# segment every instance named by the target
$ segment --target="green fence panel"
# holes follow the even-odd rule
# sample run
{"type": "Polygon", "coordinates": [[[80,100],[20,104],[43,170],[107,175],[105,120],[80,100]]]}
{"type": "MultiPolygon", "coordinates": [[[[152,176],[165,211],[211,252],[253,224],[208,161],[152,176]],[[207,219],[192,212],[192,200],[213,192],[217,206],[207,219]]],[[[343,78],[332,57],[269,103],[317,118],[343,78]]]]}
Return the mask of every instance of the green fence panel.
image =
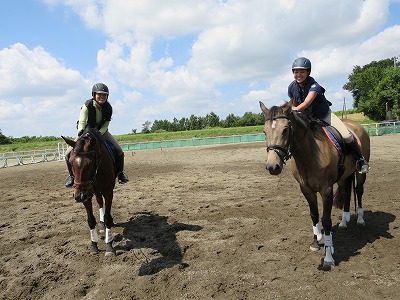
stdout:
{"type": "MultiPolygon", "coordinates": [[[[239,143],[258,142],[265,141],[265,136],[264,132],[259,134],[238,135],[232,136],[226,136],[203,138],[199,138],[187,139],[162,141],[148,142],[144,142],[129,144],[122,144],[121,146],[124,151],[140,150],[149,149],[165,148],[184,147],[198,146],[211,145],[218,145],[235,143],[239,143]]],[[[366,130],[370,136],[378,136],[386,134],[395,134],[400,133],[400,125],[390,126],[381,126],[377,125],[372,125],[364,126],[366,130]]]]}
{"type": "Polygon", "coordinates": [[[249,134],[251,135],[233,136],[226,136],[203,138],[197,138],[181,140],[171,140],[148,142],[142,142],[130,144],[121,144],[123,151],[129,151],[150,149],[165,148],[196,146],[213,145],[226,144],[237,143],[250,142],[265,141],[265,134],[249,134]]]}

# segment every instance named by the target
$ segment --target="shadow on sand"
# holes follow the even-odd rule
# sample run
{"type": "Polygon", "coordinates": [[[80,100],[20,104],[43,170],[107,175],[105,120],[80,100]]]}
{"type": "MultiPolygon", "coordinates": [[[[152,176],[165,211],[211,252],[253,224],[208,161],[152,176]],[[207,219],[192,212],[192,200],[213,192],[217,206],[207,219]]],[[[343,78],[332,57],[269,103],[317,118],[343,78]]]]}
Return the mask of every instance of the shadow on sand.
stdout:
{"type": "Polygon", "coordinates": [[[378,211],[377,212],[365,211],[364,218],[366,225],[365,227],[357,227],[356,220],[356,215],[353,214],[349,223],[347,229],[339,229],[338,224],[333,227],[332,229],[334,233],[333,237],[334,241],[335,251],[334,257],[336,266],[342,262],[349,261],[351,257],[356,256],[360,254],[360,250],[370,243],[374,243],[377,239],[383,238],[392,239],[393,237],[389,231],[389,224],[395,220],[396,216],[389,213],[378,211]]]}
{"type": "Polygon", "coordinates": [[[185,224],[176,222],[169,224],[166,216],[162,216],[148,212],[139,212],[134,214],[127,222],[117,224],[114,226],[124,228],[122,236],[120,239],[126,241],[125,245],[114,247],[117,250],[129,251],[133,249],[138,249],[141,257],[144,257],[144,261],[139,270],[139,275],[149,275],[157,273],[164,269],[178,265],[182,268],[189,266],[182,261],[183,255],[182,251],[176,238],[176,233],[183,230],[198,231],[202,229],[202,226],[185,224]],[[149,248],[154,250],[151,254],[152,257],[149,257],[140,249],[149,248]]]}

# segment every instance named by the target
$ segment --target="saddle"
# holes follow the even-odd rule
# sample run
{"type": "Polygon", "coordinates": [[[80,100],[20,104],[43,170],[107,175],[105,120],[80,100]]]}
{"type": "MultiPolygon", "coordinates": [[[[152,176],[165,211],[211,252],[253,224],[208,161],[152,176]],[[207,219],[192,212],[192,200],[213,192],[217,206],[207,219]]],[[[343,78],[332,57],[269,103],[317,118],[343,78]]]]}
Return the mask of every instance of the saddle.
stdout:
{"type": "MultiPolygon", "coordinates": [[[[334,127],[321,120],[314,118],[310,119],[310,127],[315,128],[316,126],[320,126],[325,134],[332,145],[337,151],[340,157],[338,167],[338,179],[342,176],[345,170],[345,164],[344,166],[345,156],[351,152],[346,145],[340,132],[334,127]]],[[[353,132],[348,129],[349,132],[357,141],[360,145],[359,139],[355,136],[353,132]]]]}
{"type": "Polygon", "coordinates": [[[114,164],[116,163],[116,159],[117,153],[116,153],[114,145],[109,141],[105,139],[104,140],[104,144],[109,153],[112,158],[114,162],[114,164]]]}

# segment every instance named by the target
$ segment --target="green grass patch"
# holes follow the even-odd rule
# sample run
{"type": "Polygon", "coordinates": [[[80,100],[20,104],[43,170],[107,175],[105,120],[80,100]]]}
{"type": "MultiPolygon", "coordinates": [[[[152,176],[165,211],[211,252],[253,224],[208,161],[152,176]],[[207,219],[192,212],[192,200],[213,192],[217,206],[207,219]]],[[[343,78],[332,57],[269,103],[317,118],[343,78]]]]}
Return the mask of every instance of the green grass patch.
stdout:
{"type": "MultiPolygon", "coordinates": [[[[229,128],[208,128],[201,130],[197,130],[173,132],[168,132],[150,133],[146,134],[142,133],[134,134],[114,135],[115,139],[121,144],[137,143],[142,142],[154,141],[175,140],[197,138],[201,138],[221,136],[241,135],[262,133],[263,125],[253,126],[229,128]]],[[[18,151],[35,150],[56,149],[58,144],[64,142],[62,138],[52,141],[47,141],[23,142],[4,145],[0,145],[0,153],[18,151]]]]}

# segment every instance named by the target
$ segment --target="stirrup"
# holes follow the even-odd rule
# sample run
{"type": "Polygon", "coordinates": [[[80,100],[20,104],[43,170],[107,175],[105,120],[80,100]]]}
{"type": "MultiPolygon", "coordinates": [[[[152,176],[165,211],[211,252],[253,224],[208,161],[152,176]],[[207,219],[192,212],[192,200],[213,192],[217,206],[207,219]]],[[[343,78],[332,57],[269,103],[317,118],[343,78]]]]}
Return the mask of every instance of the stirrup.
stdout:
{"type": "Polygon", "coordinates": [[[129,180],[128,178],[123,171],[119,173],[118,176],[118,182],[121,184],[127,183],[129,180]]]}
{"type": "Polygon", "coordinates": [[[370,169],[370,167],[368,163],[364,158],[360,158],[357,162],[357,170],[360,174],[364,174],[368,172],[370,169]]]}
{"type": "Polygon", "coordinates": [[[70,175],[70,177],[69,175],[65,184],[66,187],[69,188],[73,187],[74,183],[74,177],[70,175]]]}

